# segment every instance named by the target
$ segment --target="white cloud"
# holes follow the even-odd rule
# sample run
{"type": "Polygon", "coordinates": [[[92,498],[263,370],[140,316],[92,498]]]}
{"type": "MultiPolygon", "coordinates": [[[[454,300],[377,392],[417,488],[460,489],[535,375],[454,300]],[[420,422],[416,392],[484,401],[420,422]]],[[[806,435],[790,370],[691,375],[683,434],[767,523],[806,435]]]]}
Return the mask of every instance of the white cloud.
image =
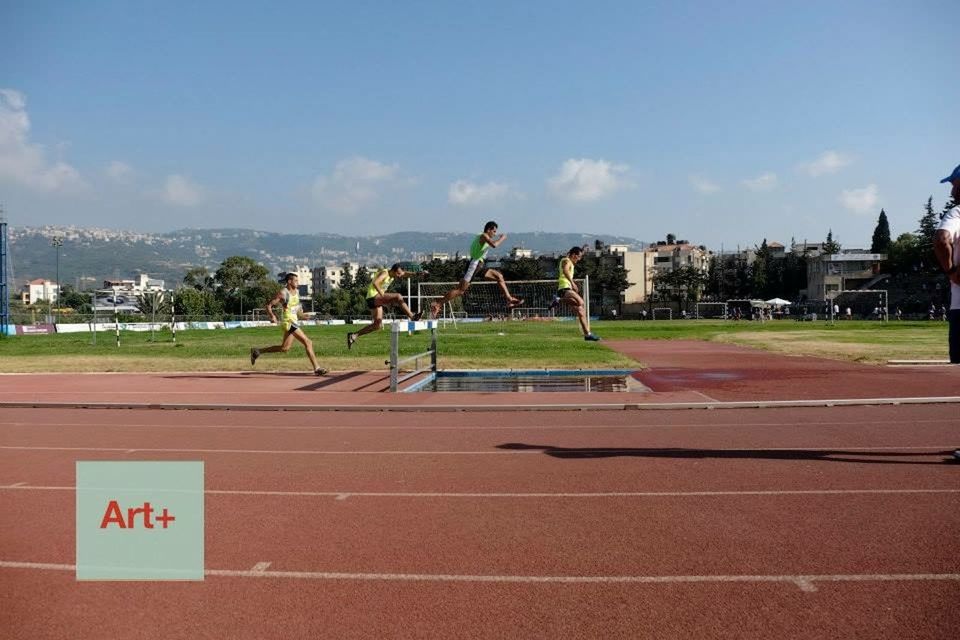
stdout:
{"type": "Polygon", "coordinates": [[[843,190],[839,199],[843,206],[852,211],[859,214],[868,213],[875,209],[879,201],[878,187],[874,184],[870,184],[865,187],[858,189],[843,190]]]}
{"type": "Polygon", "coordinates": [[[321,206],[343,214],[354,213],[378,199],[383,189],[402,183],[398,164],[387,165],[364,157],[356,157],[338,161],[332,174],[328,176],[317,176],[310,190],[314,201],[321,206]]]}
{"type": "Polygon", "coordinates": [[[174,205],[188,207],[196,206],[202,202],[204,198],[204,190],[198,185],[187,178],[181,175],[174,174],[167,177],[161,195],[164,201],[174,205]]]}
{"type": "Polygon", "coordinates": [[[720,191],[720,186],[714,182],[701,176],[690,176],[689,180],[694,189],[700,193],[707,194],[715,193],[720,191]]]}
{"type": "Polygon", "coordinates": [[[812,162],[801,165],[801,169],[813,177],[817,177],[826,174],[832,174],[847,166],[853,162],[852,158],[848,156],[829,149],[812,162]]]}
{"type": "Polygon", "coordinates": [[[755,178],[742,180],[742,184],[749,189],[756,192],[773,190],[778,184],[778,179],[775,173],[767,172],[755,178]]]}
{"type": "Polygon", "coordinates": [[[632,186],[632,182],[625,175],[630,167],[626,165],[616,165],[604,160],[594,160],[593,159],[568,159],[561,166],[558,174],[548,179],[548,187],[554,195],[566,200],[576,202],[588,202],[607,197],[619,190],[632,186]]]}
{"type": "Polygon", "coordinates": [[[0,180],[6,179],[31,189],[44,192],[74,192],[88,188],[76,169],[63,161],[51,162],[46,159],[44,147],[29,141],[30,123],[26,108],[26,99],[22,93],[11,89],[0,89],[0,180]]]}
{"type": "Polygon", "coordinates": [[[478,184],[463,180],[458,180],[451,184],[448,190],[448,202],[457,205],[477,205],[490,204],[512,195],[518,195],[505,183],[489,182],[485,184],[478,184]]]}
{"type": "Polygon", "coordinates": [[[119,183],[128,183],[132,177],[133,173],[133,170],[131,166],[123,162],[114,160],[104,170],[105,174],[111,179],[119,183]]]}

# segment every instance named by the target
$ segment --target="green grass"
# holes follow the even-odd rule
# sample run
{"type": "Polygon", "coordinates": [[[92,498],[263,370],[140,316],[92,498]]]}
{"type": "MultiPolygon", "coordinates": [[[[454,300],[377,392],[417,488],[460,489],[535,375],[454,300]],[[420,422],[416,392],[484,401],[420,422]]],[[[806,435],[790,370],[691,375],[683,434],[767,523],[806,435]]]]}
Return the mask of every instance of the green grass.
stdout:
{"type": "MultiPolygon", "coordinates": [[[[119,350],[111,333],[99,333],[97,346],[92,345],[89,334],[34,335],[0,338],[0,372],[79,371],[228,371],[249,369],[249,348],[280,343],[280,331],[276,328],[180,331],[175,345],[168,332],[158,332],[152,342],[149,333],[123,332],[119,350]]],[[[808,355],[869,362],[884,362],[889,359],[945,359],[947,324],[940,322],[839,322],[834,325],[788,321],[766,322],[678,321],[619,322],[594,322],[594,330],[606,340],[635,339],[691,339],[735,343],[792,355],[808,355]]],[[[440,363],[443,368],[616,368],[638,366],[636,362],[599,344],[584,342],[573,322],[497,322],[460,325],[458,329],[448,326],[439,332],[440,363]]],[[[334,370],[384,369],[391,335],[387,330],[365,336],[348,352],[344,339],[349,327],[306,327],[322,365],[334,370]]],[[[265,354],[256,365],[259,370],[307,370],[309,366],[301,346],[297,342],[287,354],[265,354]]],[[[428,333],[401,337],[402,353],[410,355],[427,349],[428,333]]]]}

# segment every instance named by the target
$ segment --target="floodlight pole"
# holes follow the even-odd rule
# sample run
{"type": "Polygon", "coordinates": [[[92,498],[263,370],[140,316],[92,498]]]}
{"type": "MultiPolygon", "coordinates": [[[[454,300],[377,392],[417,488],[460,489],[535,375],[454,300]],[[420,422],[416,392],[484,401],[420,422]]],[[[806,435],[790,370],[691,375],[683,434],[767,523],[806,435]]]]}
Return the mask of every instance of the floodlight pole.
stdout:
{"type": "Polygon", "coordinates": [[[59,236],[55,236],[51,242],[51,246],[55,247],[56,253],[56,287],[57,285],[56,296],[57,300],[56,323],[60,325],[60,302],[59,297],[61,292],[60,279],[60,249],[63,244],[63,237],[59,236]]]}

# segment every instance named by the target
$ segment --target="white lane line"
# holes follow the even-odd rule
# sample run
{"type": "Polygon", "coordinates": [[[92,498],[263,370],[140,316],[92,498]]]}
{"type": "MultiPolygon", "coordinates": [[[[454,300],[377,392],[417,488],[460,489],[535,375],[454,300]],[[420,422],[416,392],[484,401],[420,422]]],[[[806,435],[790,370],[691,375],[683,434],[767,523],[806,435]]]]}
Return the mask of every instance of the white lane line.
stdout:
{"type": "MultiPolygon", "coordinates": [[[[842,574],[726,575],[622,575],[600,576],[554,575],[429,574],[295,571],[259,570],[260,562],[251,570],[206,569],[205,576],[255,578],[304,579],[339,581],[461,582],[504,583],[612,584],[617,583],[651,584],[758,583],[784,583],[794,585],[806,592],[814,590],[814,584],[821,582],[910,582],[933,581],[960,581],[960,573],[842,574]]],[[[63,571],[75,571],[75,565],[8,561],[0,561],[0,568],[63,571]]]]}
{"type": "Polygon", "coordinates": [[[261,574],[265,572],[270,566],[272,562],[257,562],[250,571],[253,573],[257,573],[261,574]]]}
{"type": "Polygon", "coordinates": [[[130,423],[117,424],[56,422],[46,423],[24,422],[0,422],[0,427],[66,427],[176,429],[243,429],[276,431],[287,430],[325,431],[330,430],[413,431],[499,431],[554,430],[641,429],[676,428],[783,427],[787,428],[829,426],[853,427],[858,426],[879,426],[902,427],[906,424],[960,424],[960,419],[952,418],[913,420],[906,418],[902,420],[882,421],[852,421],[796,422],[786,421],[770,422],[682,423],[674,424],[663,422],[648,424],[632,424],[604,425],[600,424],[504,426],[496,425],[476,426],[460,425],[412,426],[396,425],[367,425],[345,426],[332,425],[302,426],[245,425],[233,424],[213,424],[209,425],[130,423]]]}
{"type": "Polygon", "coordinates": [[[245,454],[306,455],[374,455],[403,456],[462,455],[466,456],[483,455],[505,456],[510,455],[532,455],[550,453],[571,455],[581,453],[586,455],[619,453],[641,457],[645,455],[669,457],[670,452],[694,454],[699,451],[705,459],[711,456],[711,452],[749,452],[804,451],[845,454],[891,451],[954,451],[955,445],[898,446],[865,447],[861,446],[801,447],[714,447],[703,449],[684,447],[578,447],[536,448],[517,450],[475,450],[471,451],[425,450],[280,450],[242,449],[159,448],[87,447],[20,446],[0,446],[0,450],[35,451],[80,451],[107,452],[245,454]]]}
{"type": "MultiPolygon", "coordinates": [[[[747,496],[862,495],[944,494],[960,494],[960,489],[921,489],[820,489],[798,490],[745,490],[689,491],[583,492],[372,492],[316,491],[248,490],[208,489],[203,493],[214,495],[238,495],[308,497],[331,497],[338,501],[355,498],[465,498],[514,499],[537,498],[549,499],[558,498],[635,498],[747,496]]],[[[24,491],[75,491],[75,486],[12,486],[0,486],[0,490],[13,489],[24,491]]]]}
{"type": "Polygon", "coordinates": [[[28,484],[27,483],[22,481],[20,482],[0,487],[1,488],[18,488],[23,487],[28,484]]]}

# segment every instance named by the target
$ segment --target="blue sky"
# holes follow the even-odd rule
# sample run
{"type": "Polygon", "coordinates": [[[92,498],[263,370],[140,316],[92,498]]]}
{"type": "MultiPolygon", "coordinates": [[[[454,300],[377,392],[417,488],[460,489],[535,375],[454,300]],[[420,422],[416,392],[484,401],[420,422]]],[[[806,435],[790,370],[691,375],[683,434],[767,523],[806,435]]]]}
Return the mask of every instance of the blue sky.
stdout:
{"type": "Polygon", "coordinates": [[[369,234],[406,230],[472,231],[494,217],[504,230],[616,233],[651,241],[669,234],[713,246],[823,238],[830,227],[845,246],[867,246],[880,208],[886,208],[894,235],[913,229],[929,194],[940,207],[949,194],[937,181],[960,161],[954,2],[921,2],[399,2],[5,3],[0,9],[0,200],[14,225],[69,224],[161,231],[190,226],[369,234]]]}

